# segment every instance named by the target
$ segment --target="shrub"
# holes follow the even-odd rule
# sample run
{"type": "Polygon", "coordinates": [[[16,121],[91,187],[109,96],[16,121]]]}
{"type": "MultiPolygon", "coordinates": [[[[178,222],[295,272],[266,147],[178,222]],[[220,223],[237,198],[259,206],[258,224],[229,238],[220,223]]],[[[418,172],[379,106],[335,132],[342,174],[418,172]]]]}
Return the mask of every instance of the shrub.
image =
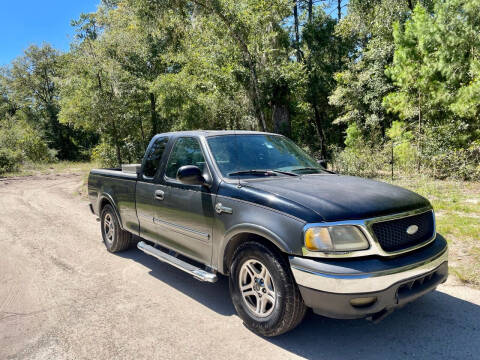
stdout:
{"type": "Polygon", "coordinates": [[[444,125],[426,128],[423,143],[421,159],[424,168],[436,178],[442,179],[449,178],[464,180],[480,180],[480,135],[479,130],[458,122],[453,123],[444,125]],[[464,134],[468,130],[468,134],[464,134]]]}
{"type": "Polygon", "coordinates": [[[387,135],[392,141],[384,146],[390,147],[390,152],[393,145],[393,156],[394,168],[403,172],[407,171],[416,165],[415,164],[418,160],[417,149],[412,143],[414,138],[412,132],[407,130],[407,127],[405,123],[401,121],[393,121],[391,128],[386,131],[387,135]]]}
{"type": "MultiPolygon", "coordinates": [[[[105,167],[118,167],[122,164],[118,164],[115,146],[104,140],[92,150],[91,158],[102,166],[105,167]]],[[[141,162],[145,151],[144,145],[139,142],[134,140],[131,136],[128,136],[120,141],[120,150],[123,162],[128,163],[141,162]]]]}
{"type": "Polygon", "coordinates": [[[23,160],[23,156],[21,151],[4,148],[0,148],[0,174],[10,172],[16,171],[23,160]]]}
{"type": "Polygon", "coordinates": [[[380,176],[382,172],[386,169],[388,162],[386,154],[381,147],[374,148],[367,146],[361,148],[353,149],[348,147],[343,150],[336,148],[332,149],[332,167],[333,171],[344,174],[371,178],[380,176]]]}
{"type": "Polygon", "coordinates": [[[92,159],[97,162],[103,167],[113,167],[118,166],[115,148],[104,141],[102,141],[93,149],[92,154],[92,159]]]}
{"type": "Polygon", "coordinates": [[[479,140],[466,149],[456,149],[447,151],[433,156],[429,161],[429,165],[434,177],[441,179],[450,178],[465,180],[480,180],[480,141],[479,140]]]}
{"type": "Polygon", "coordinates": [[[26,127],[23,131],[20,138],[18,140],[18,144],[19,148],[24,152],[25,158],[33,162],[53,162],[56,158],[56,150],[51,151],[41,137],[30,127],[26,127]]]}
{"type": "Polygon", "coordinates": [[[42,162],[50,162],[56,160],[55,151],[49,148],[39,132],[26,122],[13,117],[8,117],[0,121],[0,148],[1,152],[0,169],[0,173],[17,170],[23,161],[42,162]]]}
{"type": "Polygon", "coordinates": [[[364,143],[364,141],[361,130],[359,128],[355,123],[351,123],[346,130],[346,135],[345,144],[347,148],[352,149],[357,149],[363,147],[364,143]]]}
{"type": "Polygon", "coordinates": [[[332,158],[332,169],[336,172],[344,174],[365,177],[377,177],[385,170],[388,163],[387,151],[383,148],[381,144],[372,144],[366,141],[361,131],[356,124],[350,124],[346,131],[345,150],[335,146],[331,148],[332,158]]]}

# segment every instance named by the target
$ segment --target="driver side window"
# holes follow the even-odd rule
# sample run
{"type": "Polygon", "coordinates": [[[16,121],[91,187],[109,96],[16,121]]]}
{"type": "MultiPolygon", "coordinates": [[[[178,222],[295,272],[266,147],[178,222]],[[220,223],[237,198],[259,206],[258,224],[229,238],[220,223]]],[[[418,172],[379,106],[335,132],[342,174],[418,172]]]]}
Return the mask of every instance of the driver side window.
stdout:
{"type": "Polygon", "coordinates": [[[176,179],[176,175],[179,168],[186,165],[194,165],[198,167],[203,171],[205,166],[205,161],[198,139],[191,137],[184,137],[180,138],[176,141],[169,158],[166,169],[165,174],[168,178],[176,179]]]}

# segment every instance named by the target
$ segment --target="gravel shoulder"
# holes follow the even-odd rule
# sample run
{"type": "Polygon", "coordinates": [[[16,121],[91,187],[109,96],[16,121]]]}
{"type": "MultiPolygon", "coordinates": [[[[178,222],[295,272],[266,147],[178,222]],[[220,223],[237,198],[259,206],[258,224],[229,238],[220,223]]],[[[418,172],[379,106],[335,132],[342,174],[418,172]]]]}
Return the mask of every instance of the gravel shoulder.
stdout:
{"type": "Polygon", "coordinates": [[[262,357],[281,359],[307,358],[324,359],[350,359],[459,358],[477,358],[480,341],[480,291],[457,283],[453,278],[434,292],[396,312],[377,325],[361,320],[333,320],[310,314],[300,326],[292,332],[273,339],[264,339],[248,331],[236,315],[229,297],[227,279],[222,277],[217,284],[205,284],[134,249],[118,255],[108,254],[101,241],[99,225],[89,211],[87,202],[74,194],[83,182],[82,175],[66,174],[5,179],[0,182],[0,359],[141,359],[255,359],[262,357]]]}

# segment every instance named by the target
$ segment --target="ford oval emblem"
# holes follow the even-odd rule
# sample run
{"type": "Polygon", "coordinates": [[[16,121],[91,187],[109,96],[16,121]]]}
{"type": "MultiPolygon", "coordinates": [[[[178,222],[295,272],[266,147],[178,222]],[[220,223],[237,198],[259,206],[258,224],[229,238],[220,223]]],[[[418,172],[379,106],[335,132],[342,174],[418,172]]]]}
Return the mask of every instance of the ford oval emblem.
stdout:
{"type": "Polygon", "coordinates": [[[410,225],[406,230],[407,234],[410,235],[414,235],[418,230],[418,226],[416,225],[410,225]]]}

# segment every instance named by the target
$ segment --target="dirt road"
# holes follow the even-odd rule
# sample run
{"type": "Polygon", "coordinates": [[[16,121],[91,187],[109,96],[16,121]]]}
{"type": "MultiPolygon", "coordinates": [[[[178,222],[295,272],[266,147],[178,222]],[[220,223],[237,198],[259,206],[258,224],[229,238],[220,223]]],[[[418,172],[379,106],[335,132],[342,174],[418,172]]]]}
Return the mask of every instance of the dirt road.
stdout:
{"type": "Polygon", "coordinates": [[[331,359],[480,358],[480,291],[456,284],[450,280],[437,291],[393,314],[377,325],[361,320],[331,320],[311,314],[300,327],[292,332],[273,339],[264,339],[248,331],[236,315],[228,294],[228,283],[224,277],[216,284],[205,284],[134,249],[118,255],[108,254],[101,241],[99,225],[89,211],[86,202],[73,193],[82,184],[80,175],[48,176],[0,181],[0,358],[39,359],[233,359],[285,359],[302,358],[331,359]]]}

